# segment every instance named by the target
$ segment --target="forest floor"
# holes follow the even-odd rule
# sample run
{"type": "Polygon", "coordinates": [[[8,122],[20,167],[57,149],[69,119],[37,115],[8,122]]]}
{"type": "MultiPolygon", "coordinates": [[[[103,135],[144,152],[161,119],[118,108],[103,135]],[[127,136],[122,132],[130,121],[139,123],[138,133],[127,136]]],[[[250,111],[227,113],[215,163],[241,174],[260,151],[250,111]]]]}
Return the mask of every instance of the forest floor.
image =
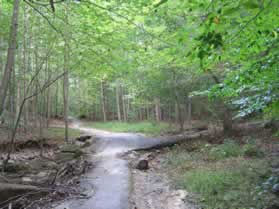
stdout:
{"type": "MultiPolygon", "coordinates": [[[[85,161],[81,149],[76,144],[66,145],[64,141],[64,128],[56,127],[44,128],[42,138],[39,137],[39,132],[36,128],[31,132],[26,133],[22,130],[17,134],[16,141],[13,148],[14,149],[5,171],[0,173],[0,208],[7,208],[10,203],[12,208],[45,208],[44,205],[56,200],[63,199],[69,196],[78,195],[84,195],[76,186],[80,175],[86,171],[91,165],[85,161]]],[[[3,166],[2,162],[6,159],[8,146],[8,132],[6,128],[0,127],[1,144],[0,145],[0,169],[3,166]]],[[[81,134],[80,130],[70,129],[69,134],[72,139],[78,138],[81,134]]]]}
{"type": "MultiPolygon", "coordinates": [[[[95,191],[93,195],[87,199],[74,198],[69,201],[64,201],[55,208],[67,208],[71,209],[79,207],[81,209],[89,209],[93,208],[104,209],[112,208],[116,209],[129,208],[141,208],[142,203],[132,200],[137,195],[137,199],[148,204],[150,201],[152,196],[145,196],[150,198],[145,199],[142,195],[142,192],[138,193],[132,188],[138,188],[135,184],[140,184],[144,190],[144,181],[137,181],[141,179],[135,178],[135,168],[133,162],[141,160],[137,157],[134,160],[129,153],[133,150],[156,148],[160,147],[161,145],[166,146],[174,144],[184,140],[188,137],[199,137],[201,133],[192,133],[187,136],[177,135],[179,136],[156,137],[147,137],[142,134],[128,133],[117,133],[99,130],[87,127],[81,123],[77,123],[72,127],[74,127],[88,134],[93,134],[95,138],[94,147],[91,147],[88,151],[90,158],[94,165],[94,168],[83,176],[80,181],[85,185],[92,185],[95,191]],[[133,195],[132,199],[130,197],[130,191],[133,195]],[[131,175],[130,170],[134,170],[131,175]]],[[[165,192],[154,193],[158,195],[152,197],[154,204],[144,208],[162,209],[162,205],[157,202],[167,196],[168,196],[169,205],[177,205],[177,208],[184,209],[183,199],[181,191],[176,191],[174,188],[170,189],[170,182],[167,181],[167,175],[159,185],[151,184],[150,189],[157,186],[165,192]]],[[[159,176],[150,169],[150,178],[154,182],[159,178],[161,179],[163,172],[159,176]]],[[[146,171],[139,170],[136,172],[140,175],[145,175],[146,171]]]]}
{"type": "Polygon", "coordinates": [[[198,203],[193,201],[192,195],[184,189],[181,189],[174,186],[170,178],[166,169],[165,164],[167,162],[167,158],[166,158],[168,151],[167,149],[160,149],[162,150],[150,151],[131,152],[125,156],[130,163],[132,184],[130,201],[131,209],[194,209],[198,209],[198,203]],[[149,168],[144,171],[137,169],[137,165],[140,159],[147,159],[149,168]]]}
{"type": "Polygon", "coordinates": [[[279,186],[279,138],[277,134],[272,134],[269,130],[259,129],[251,129],[249,130],[239,130],[230,136],[225,136],[221,135],[212,137],[202,137],[197,140],[193,140],[167,150],[165,157],[165,169],[176,188],[184,189],[193,194],[193,201],[199,203],[202,208],[234,208],[279,209],[279,186]]]}
{"type": "MultiPolygon", "coordinates": [[[[117,133],[91,128],[87,122],[81,123],[74,121],[70,130],[71,137],[78,140],[72,141],[73,145],[63,145],[63,135],[64,129],[60,127],[62,123],[58,121],[54,121],[51,128],[44,130],[44,140],[43,158],[40,152],[41,148],[29,134],[29,140],[19,143],[11,161],[11,171],[0,174],[0,184],[7,187],[6,183],[36,186],[35,192],[46,192],[41,196],[34,197],[30,192],[21,195],[17,203],[30,205],[26,208],[42,208],[71,209],[75,208],[88,209],[96,208],[101,209],[113,208],[150,209],[188,209],[211,208],[261,208],[276,209],[278,205],[278,191],[273,190],[279,182],[279,138],[268,130],[260,129],[246,129],[250,126],[240,125],[245,131],[238,131],[229,137],[221,134],[216,135],[216,130],[203,130],[203,126],[194,126],[183,134],[173,136],[175,132],[159,137],[146,136],[138,133],[117,133]],[[80,141],[79,135],[94,135],[89,141],[85,140],[80,141]],[[138,165],[142,161],[147,161],[149,166],[145,169],[139,169],[138,165]]],[[[2,207],[1,202],[5,196],[1,195],[0,208],[2,207]]],[[[134,132],[138,132],[137,128],[133,128],[134,132]]],[[[2,159],[5,153],[1,152],[2,159]]]]}

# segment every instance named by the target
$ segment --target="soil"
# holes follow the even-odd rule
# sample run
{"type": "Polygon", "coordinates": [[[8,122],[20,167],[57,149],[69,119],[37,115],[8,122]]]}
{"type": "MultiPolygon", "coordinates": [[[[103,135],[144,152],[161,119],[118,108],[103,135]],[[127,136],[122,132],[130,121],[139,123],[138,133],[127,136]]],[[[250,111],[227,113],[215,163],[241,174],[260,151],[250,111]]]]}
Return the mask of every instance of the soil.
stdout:
{"type": "Polygon", "coordinates": [[[124,157],[129,160],[131,169],[132,187],[132,192],[130,200],[131,209],[196,209],[199,207],[193,202],[194,198],[191,194],[186,191],[175,188],[166,174],[167,173],[164,166],[166,159],[164,150],[161,151],[157,150],[152,152],[131,152],[124,157]],[[143,159],[148,160],[149,164],[149,169],[144,171],[137,169],[137,164],[139,161],[139,159],[143,159]]]}
{"type": "MultiPolygon", "coordinates": [[[[162,147],[194,138],[205,136],[209,139],[207,131],[201,130],[187,130],[185,135],[168,136],[156,138],[145,137],[144,135],[137,134],[115,133],[88,128],[85,128],[76,122],[71,126],[89,135],[95,135],[94,144],[81,140],[76,140],[76,146],[58,147],[53,145],[49,146],[45,145],[44,153],[45,159],[40,158],[40,149],[36,143],[29,143],[25,144],[13,156],[11,160],[14,164],[19,164],[23,162],[28,166],[21,168],[22,172],[15,172],[16,176],[9,175],[5,176],[4,181],[12,179],[18,183],[18,180],[31,185],[34,184],[48,188],[48,194],[33,203],[29,208],[53,208],[54,202],[63,200],[62,205],[57,206],[60,208],[95,208],[99,209],[104,208],[127,208],[128,201],[131,209],[197,209],[200,207],[194,203],[194,196],[186,191],[175,188],[168,177],[166,169],[164,166],[166,161],[166,150],[162,147]],[[136,169],[140,160],[144,160],[148,161],[148,166],[143,170],[136,169]],[[87,154],[86,158],[81,157],[80,148],[87,154]],[[92,167],[89,162],[95,162],[93,169],[88,169],[92,167]]],[[[28,199],[24,199],[28,204],[28,199]]]]}
{"type": "MultiPolygon", "coordinates": [[[[78,185],[79,183],[79,177],[92,167],[92,164],[88,162],[83,154],[82,149],[87,142],[94,139],[89,139],[83,142],[78,142],[75,144],[61,145],[60,142],[56,144],[52,140],[50,144],[46,142],[40,143],[32,139],[17,145],[17,147],[13,153],[6,169],[5,172],[0,174],[0,194],[2,188],[8,188],[4,190],[5,195],[0,195],[0,208],[7,208],[9,204],[12,204],[12,208],[52,208],[51,205],[53,201],[57,201],[69,197],[77,196],[82,197],[86,196],[78,185]],[[41,145],[43,145],[43,152],[41,152],[41,145]]],[[[7,153],[2,151],[0,154],[0,169],[2,164],[2,160],[5,159],[7,153]]]]}

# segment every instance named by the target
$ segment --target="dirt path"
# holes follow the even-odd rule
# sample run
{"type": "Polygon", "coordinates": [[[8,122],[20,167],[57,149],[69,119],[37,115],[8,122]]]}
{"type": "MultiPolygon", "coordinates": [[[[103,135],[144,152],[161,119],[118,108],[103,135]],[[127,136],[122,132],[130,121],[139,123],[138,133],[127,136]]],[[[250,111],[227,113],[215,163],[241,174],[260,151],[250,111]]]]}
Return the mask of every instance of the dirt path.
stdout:
{"type": "Polygon", "coordinates": [[[63,202],[61,205],[54,207],[58,209],[104,209],[127,209],[131,207],[129,204],[129,197],[131,189],[131,175],[127,160],[120,157],[128,151],[137,149],[154,147],[161,144],[168,143],[174,140],[169,138],[154,138],[146,137],[140,134],[120,133],[114,133],[83,127],[79,122],[75,122],[73,127],[82,131],[87,134],[94,135],[96,136],[96,143],[90,147],[90,151],[89,160],[94,162],[95,167],[91,171],[84,175],[80,181],[80,186],[84,188],[87,194],[89,193],[90,197],[86,199],[74,199],[63,202]]]}

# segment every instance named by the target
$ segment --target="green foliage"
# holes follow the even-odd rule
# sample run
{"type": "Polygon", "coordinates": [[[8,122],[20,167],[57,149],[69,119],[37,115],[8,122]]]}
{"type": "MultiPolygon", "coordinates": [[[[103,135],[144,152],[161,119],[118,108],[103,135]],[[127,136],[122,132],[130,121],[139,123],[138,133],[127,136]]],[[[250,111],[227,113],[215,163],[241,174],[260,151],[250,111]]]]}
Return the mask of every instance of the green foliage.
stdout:
{"type": "Polygon", "coordinates": [[[87,126],[89,126],[93,128],[101,129],[110,131],[119,132],[124,132],[143,133],[148,134],[157,135],[173,130],[167,123],[163,123],[144,122],[128,122],[130,123],[111,121],[113,122],[98,122],[88,123],[87,126]]]}
{"type": "Polygon", "coordinates": [[[245,145],[241,146],[231,140],[227,140],[223,145],[210,145],[203,142],[194,142],[172,148],[168,153],[166,165],[177,186],[195,194],[197,201],[202,208],[210,209],[215,208],[242,208],[247,209],[251,208],[260,209],[265,208],[269,205],[277,201],[275,196],[270,193],[270,189],[276,182],[269,185],[268,189],[264,189],[270,176],[270,158],[246,158],[245,153],[255,149],[257,140],[249,139],[245,145]],[[224,150],[228,153],[224,155],[224,150]],[[207,160],[213,158],[217,160],[207,160]]]}
{"type": "Polygon", "coordinates": [[[192,171],[188,171],[182,178],[180,184],[187,189],[193,192],[195,192],[201,195],[201,199],[203,203],[206,208],[247,208],[254,207],[259,209],[263,207],[262,199],[257,199],[253,193],[258,184],[263,181],[257,172],[265,173],[267,168],[267,164],[260,161],[254,160],[252,161],[239,163],[236,167],[232,168],[218,168],[218,170],[214,170],[198,169],[192,171]]]}
{"type": "Polygon", "coordinates": [[[263,157],[264,153],[261,150],[257,145],[256,140],[252,139],[248,139],[248,141],[242,148],[243,156],[250,157],[263,157]]]}
{"type": "Polygon", "coordinates": [[[230,139],[226,139],[223,144],[216,146],[213,147],[209,150],[208,155],[209,159],[216,160],[218,160],[231,157],[237,157],[241,155],[242,153],[242,149],[240,145],[239,145],[234,141],[230,139]]]}
{"type": "Polygon", "coordinates": [[[275,133],[274,134],[275,137],[279,137],[279,130],[275,133]]]}
{"type": "MultiPolygon", "coordinates": [[[[32,36],[34,46],[27,46],[29,57],[37,53],[41,61],[48,45],[54,45],[48,64],[52,74],[63,67],[63,43],[66,36],[69,40],[71,59],[69,65],[71,73],[70,96],[79,99],[71,100],[70,109],[76,115],[88,114],[92,106],[88,101],[92,101],[99,111],[101,107],[99,85],[101,80],[108,82],[109,96],[113,93],[113,83],[117,80],[121,80],[127,90],[125,94],[137,108],[141,102],[151,103],[157,97],[164,103],[184,102],[186,97],[192,92],[202,92],[214,99],[223,100],[229,105],[233,105],[239,112],[235,117],[246,117],[255,113],[263,113],[269,117],[278,118],[278,82],[278,35],[279,31],[277,9],[279,5],[278,1],[230,0],[219,1],[201,0],[190,1],[172,0],[151,1],[147,0],[135,1],[108,1],[98,0],[93,2],[89,1],[66,1],[55,5],[55,14],[48,5],[44,6],[32,1],[26,1],[21,4],[18,41],[18,53],[23,50],[24,36],[25,35],[23,9],[27,17],[27,40],[32,36]],[[218,78],[218,85],[215,78],[218,78]]],[[[1,0],[0,24],[3,28],[0,32],[0,36],[4,43],[0,48],[6,48],[9,34],[9,26],[12,9],[12,2],[1,0]]],[[[28,68],[29,78],[35,70],[31,62],[28,68]]],[[[136,112],[130,113],[130,118],[135,118],[136,112]]],[[[20,67],[17,60],[17,75],[20,67]]],[[[60,97],[59,109],[62,109],[60,97]]]]}
{"type": "Polygon", "coordinates": [[[226,139],[223,144],[217,146],[209,147],[207,149],[208,158],[211,160],[221,160],[227,158],[243,156],[246,157],[263,157],[263,153],[259,147],[257,145],[255,140],[251,139],[250,139],[242,146],[237,143],[233,140],[229,139],[226,139]]]}
{"type": "Polygon", "coordinates": [[[276,101],[272,103],[266,107],[265,106],[264,112],[266,116],[266,117],[271,118],[279,118],[279,101],[276,101]]]}

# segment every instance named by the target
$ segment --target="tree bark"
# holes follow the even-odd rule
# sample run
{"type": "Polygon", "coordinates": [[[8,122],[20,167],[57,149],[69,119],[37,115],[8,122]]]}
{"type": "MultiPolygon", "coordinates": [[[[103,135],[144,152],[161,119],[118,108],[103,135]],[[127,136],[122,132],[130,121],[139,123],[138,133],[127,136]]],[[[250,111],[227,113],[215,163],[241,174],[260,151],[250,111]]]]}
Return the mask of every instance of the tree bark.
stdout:
{"type": "MultiPolygon", "coordinates": [[[[226,105],[224,101],[222,101],[222,104],[224,108],[222,109],[224,109],[223,114],[223,130],[224,134],[229,134],[231,133],[233,129],[233,125],[232,114],[230,108],[226,105]]],[[[217,84],[221,83],[220,82],[217,76],[210,70],[209,71],[210,75],[211,73],[212,78],[215,82],[217,84]]]]}
{"type": "Polygon", "coordinates": [[[121,85],[121,93],[122,101],[123,115],[123,119],[125,123],[127,120],[127,113],[126,109],[125,94],[124,89],[121,85]]]}
{"type": "Polygon", "coordinates": [[[192,113],[191,115],[192,111],[192,104],[191,97],[188,96],[188,100],[187,98],[188,104],[188,108],[186,109],[188,109],[187,113],[188,112],[187,116],[189,128],[193,127],[192,126],[192,121],[191,123],[192,117],[192,113]]]}
{"type": "Polygon", "coordinates": [[[223,131],[225,134],[229,134],[231,133],[233,128],[233,124],[231,110],[226,107],[224,107],[223,120],[223,131]]]}
{"type": "Polygon", "coordinates": [[[58,117],[58,112],[59,98],[59,82],[57,82],[55,96],[55,116],[58,117]]]}
{"type": "Polygon", "coordinates": [[[179,103],[175,102],[175,123],[178,124],[179,124],[179,115],[178,104],[179,103]]]}
{"type": "Polygon", "coordinates": [[[159,122],[160,122],[161,117],[159,116],[161,116],[160,113],[161,109],[160,111],[160,100],[157,98],[156,97],[154,101],[155,103],[155,111],[156,121],[159,122]]]}
{"type": "Polygon", "coordinates": [[[104,81],[101,81],[101,100],[102,106],[103,120],[105,123],[107,120],[106,109],[105,94],[104,85],[104,81]]]}
{"type": "Polygon", "coordinates": [[[118,121],[121,121],[121,112],[120,97],[120,85],[117,81],[116,88],[116,98],[117,112],[118,121]]]}
{"type": "MultiPolygon", "coordinates": [[[[69,138],[69,73],[70,53],[70,39],[71,41],[70,35],[71,37],[71,32],[68,30],[66,30],[66,34],[64,38],[64,70],[63,89],[64,110],[64,114],[65,134],[65,141],[68,142],[69,138]]],[[[66,1],[65,13],[66,17],[66,20],[65,20],[68,25],[69,22],[68,15],[69,9],[69,5],[66,1]]]]}
{"type": "MultiPolygon", "coordinates": [[[[28,65],[27,54],[27,42],[28,22],[28,18],[27,13],[28,11],[26,6],[24,3],[23,15],[24,13],[23,19],[24,23],[23,40],[23,50],[22,54],[23,58],[22,62],[23,64],[23,70],[22,68],[23,74],[23,97],[24,99],[27,95],[26,82],[27,67],[28,65]]],[[[23,112],[24,130],[26,132],[27,132],[28,116],[28,103],[26,103],[23,112]]]]}
{"type": "MultiPolygon", "coordinates": [[[[52,87],[48,88],[47,92],[46,107],[46,127],[49,128],[50,121],[52,113],[52,99],[51,92],[51,88],[52,87]]],[[[51,79],[51,75],[49,71],[49,65],[47,68],[47,79],[49,80],[51,79]]]]}
{"type": "Polygon", "coordinates": [[[6,98],[9,84],[14,66],[15,59],[15,55],[17,36],[18,22],[19,10],[20,0],[14,0],[13,7],[13,12],[11,24],[10,29],[9,45],[7,55],[7,60],[3,76],[0,87],[0,115],[2,115],[4,108],[6,98]]]}
{"type": "Polygon", "coordinates": [[[65,132],[65,141],[68,142],[69,135],[68,134],[68,129],[69,123],[68,118],[69,114],[68,116],[69,105],[68,100],[69,84],[69,80],[68,63],[68,50],[66,50],[65,54],[64,63],[65,61],[64,69],[65,75],[64,73],[63,88],[64,108],[64,114],[65,132]]]}

